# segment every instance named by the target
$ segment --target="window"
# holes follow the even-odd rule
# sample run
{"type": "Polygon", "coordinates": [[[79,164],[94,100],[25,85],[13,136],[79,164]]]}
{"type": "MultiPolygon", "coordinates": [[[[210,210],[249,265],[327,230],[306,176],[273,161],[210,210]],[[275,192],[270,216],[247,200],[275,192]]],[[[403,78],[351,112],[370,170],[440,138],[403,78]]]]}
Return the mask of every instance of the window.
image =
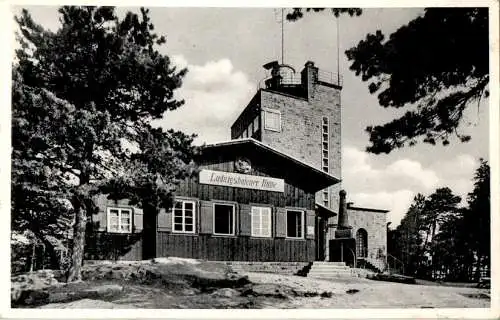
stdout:
{"type": "Polygon", "coordinates": [[[322,120],[322,163],[322,167],[324,172],[328,172],[329,170],[329,146],[328,125],[328,121],[329,123],[328,117],[323,117],[322,120]]]}
{"type": "Polygon", "coordinates": [[[230,204],[214,204],[214,235],[234,235],[235,220],[234,217],[235,213],[235,209],[234,205],[230,204]]]}
{"type": "Polygon", "coordinates": [[[267,207],[252,207],[251,216],[251,235],[257,237],[271,237],[271,208],[267,207]]]}
{"type": "Polygon", "coordinates": [[[131,219],[132,215],[132,210],[123,208],[108,208],[107,221],[107,228],[108,232],[123,233],[130,233],[132,230],[132,223],[131,219]]]}
{"type": "Polygon", "coordinates": [[[323,205],[326,207],[328,207],[329,203],[329,193],[328,189],[323,191],[323,205]]]}
{"type": "Polygon", "coordinates": [[[176,200],[173,209],[173,232],[186,233],[195,233],[195,201],[190,201],[176,200]]]}
{"type": "Polygon", "coordinates": [[[304,221],[303,216],[303,211],[293,210],[287,210],[286,220],[287,228],[287,237],[290,238],[303,238],[304,221]]]}
{"type": "Polygon", "coordinates": [[[280,111],[267,109],[266,111],[265,109],[265,118],[264,116],[265,128],[266,130],[279,131],[277,132],[281,131],[281,116],[280,111]]]}

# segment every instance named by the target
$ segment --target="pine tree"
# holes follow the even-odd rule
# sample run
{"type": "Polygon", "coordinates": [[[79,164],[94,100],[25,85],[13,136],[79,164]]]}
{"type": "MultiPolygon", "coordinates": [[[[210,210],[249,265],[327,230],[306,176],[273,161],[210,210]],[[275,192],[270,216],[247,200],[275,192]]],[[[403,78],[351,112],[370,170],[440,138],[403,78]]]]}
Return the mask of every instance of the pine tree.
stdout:
{"type": "MultiPolygon", "coordinates": [[[[158,51],[159,46],[165,44],[165,38],[154,33],[154,26],[149,19],[148,10],[141,8],[140,14],[128,12],[122,20],[118,18],[113,7],[66,6],[59,8],[61,27],[54,32],[45,29],[34,21],[26,9],[16,19],[21,31],[19,39],[22,48],[16,51],[17,61],[13,67],[22,91],[32,92],[31,97],[22,94],[16,95],[18,89],[13,89],[13,153],[28,149],[27,159],[21,154],[18,161],[34,161],[25,165],[32,171],[41,162],[54,179],[57,189],[63,191],[70,201],[74,216],[71,264],[68,274],[68,281],[81,280],[81,273],[87,217],[93,206],[93,197],[129,167],[134,153],[146,153],[148,149],[139,143],[147,131],[151,129],[151,120],[161,118],[165,112],[179,107],[184,103],[173,97],[173,91],[181,86],[186,69],[178,70],[171,65],[169,58],[158,51]],[[133,153],[128,146],[136,145],[139,151],[133,153]],[[30,125],[29,130],[23,131],[26,123],[30,125]]],[[[190,160],[190,147],[186,145],[169,154],[172,158],[164,170],[176,173],[183,172],[190,160]]],[[[161,138],[172,145],[190,144],[190,139],[178,139],[175,134],[163,134],[161,138]]],[[[175,181],[168,181],[167,193],[174,190],[175,181]]],[[[20,198],[14,198],[15,206],[22,206],[20,198]]]]}

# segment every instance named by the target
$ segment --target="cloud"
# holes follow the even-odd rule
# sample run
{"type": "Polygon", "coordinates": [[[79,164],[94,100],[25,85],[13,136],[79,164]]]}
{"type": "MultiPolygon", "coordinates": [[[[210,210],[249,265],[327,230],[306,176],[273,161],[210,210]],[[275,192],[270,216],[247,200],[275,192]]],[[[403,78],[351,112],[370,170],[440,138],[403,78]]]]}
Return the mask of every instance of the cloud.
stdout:
{"type": "Polygon", "coordinates": [[[438,184],[439,179],[434,171],[422,167],[419,162],[409,159],[401,159],[381,168],[375,168],[370,160],[369,154],[353,147],[345,147],[343,153],[343,180],[348,182],[353,181],[357,182],[355,188],[361,191],[373,191],[382,190],[395,191],[400,190],[400,186],[405,186],[406,188],[430,190],[438,184]],[[399,181],[395,185],[394,181],[399,181]]]}
{"type": "Polygon", "coordinates": [[[188,72],[183,81],[182,87],[175,92],[176,98],[185,100],[185,105],[176,110],[166,112],[162,120],[156,123],[165,128],[173,128],[188,133],[198,133],[197,143],[222,141],[230,139],[230,126],[246,105],[255,91],[255,84],[251,83],[243,72],[235,70],[230,60],[226,59],[207,62],[203,65],[191,65],[183,55],[174,55],[170,58],[175,66],[188,68],[188,72]]]}
{"type": "Polygon", "coordinates": [[[343,151],[343,187],[347,190],[349,200],[360,206],[385,209],[391,210],[387,218],[395,226],[399,224],[416,194],[421,193],[428,196],[438,188],[447,186],[456,194],[462,196],[462,204],[466,205],[466,195],[472,190],[473,184],[472,179],[479,162],[469,154],[462,154],[454,158],[444,161],[437,161],[426,166],[416,160],[407,158],[398,159],[383,165],[375,166],[374,156],[351,146],[346,146],[343,151]]]}

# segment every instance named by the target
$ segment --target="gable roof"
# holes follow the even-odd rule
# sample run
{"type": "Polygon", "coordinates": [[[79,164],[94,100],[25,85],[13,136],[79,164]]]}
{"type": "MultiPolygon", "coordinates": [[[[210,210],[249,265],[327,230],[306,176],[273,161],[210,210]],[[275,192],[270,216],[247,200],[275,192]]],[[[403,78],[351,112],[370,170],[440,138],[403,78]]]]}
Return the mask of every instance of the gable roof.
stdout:
{"type": "Polygon", "coordinates": [[[202,157],[210,154],[227,153],[243,153],[250,154],[254,157],[259,156],[263,157],[273,163],[274,170],[285,171],[287,176],[294,176],[299,179],[301,183],[308,185],[311,190],[318,191],[341,181],[340,179],[313,166],[303,161],[282,152],[263,143],[252,138],[243,138],[202,146],[202,157]]]}

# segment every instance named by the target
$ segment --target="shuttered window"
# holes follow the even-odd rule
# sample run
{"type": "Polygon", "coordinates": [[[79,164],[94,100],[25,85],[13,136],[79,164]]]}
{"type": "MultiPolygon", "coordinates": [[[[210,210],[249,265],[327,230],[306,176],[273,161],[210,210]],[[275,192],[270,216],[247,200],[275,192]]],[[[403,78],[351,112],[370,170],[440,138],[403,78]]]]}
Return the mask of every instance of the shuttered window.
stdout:
{"type": "Polygon", "coordinates": [[[251,224],[252,226],[251,235],[255,237],[271,237],[271,208],[267,207],[252,207],[251,216],[251,224]]]}
{"type": "Polygon", "coordinates": [[[173,227],[171,231],[181,233],[195,233],[195,201],[176,200],[174,204],[172,217],[173,221],[173,227]]]}
{"type": "Polygon", "coordinates": [[[114,208],[110,207],[107,211],[107,231],[115,233],[130,233],[132,230],[132,210],[127,208],[114,208]]]}
{"type": "Polygon", "coordinates": [[[293,210],[287,210],[286,215],[287,234],[286,235],[287,238],[295,238],[300,239],[304,238],[304,216],[303,218],[304,213],[303,211],[293,210]]]}

